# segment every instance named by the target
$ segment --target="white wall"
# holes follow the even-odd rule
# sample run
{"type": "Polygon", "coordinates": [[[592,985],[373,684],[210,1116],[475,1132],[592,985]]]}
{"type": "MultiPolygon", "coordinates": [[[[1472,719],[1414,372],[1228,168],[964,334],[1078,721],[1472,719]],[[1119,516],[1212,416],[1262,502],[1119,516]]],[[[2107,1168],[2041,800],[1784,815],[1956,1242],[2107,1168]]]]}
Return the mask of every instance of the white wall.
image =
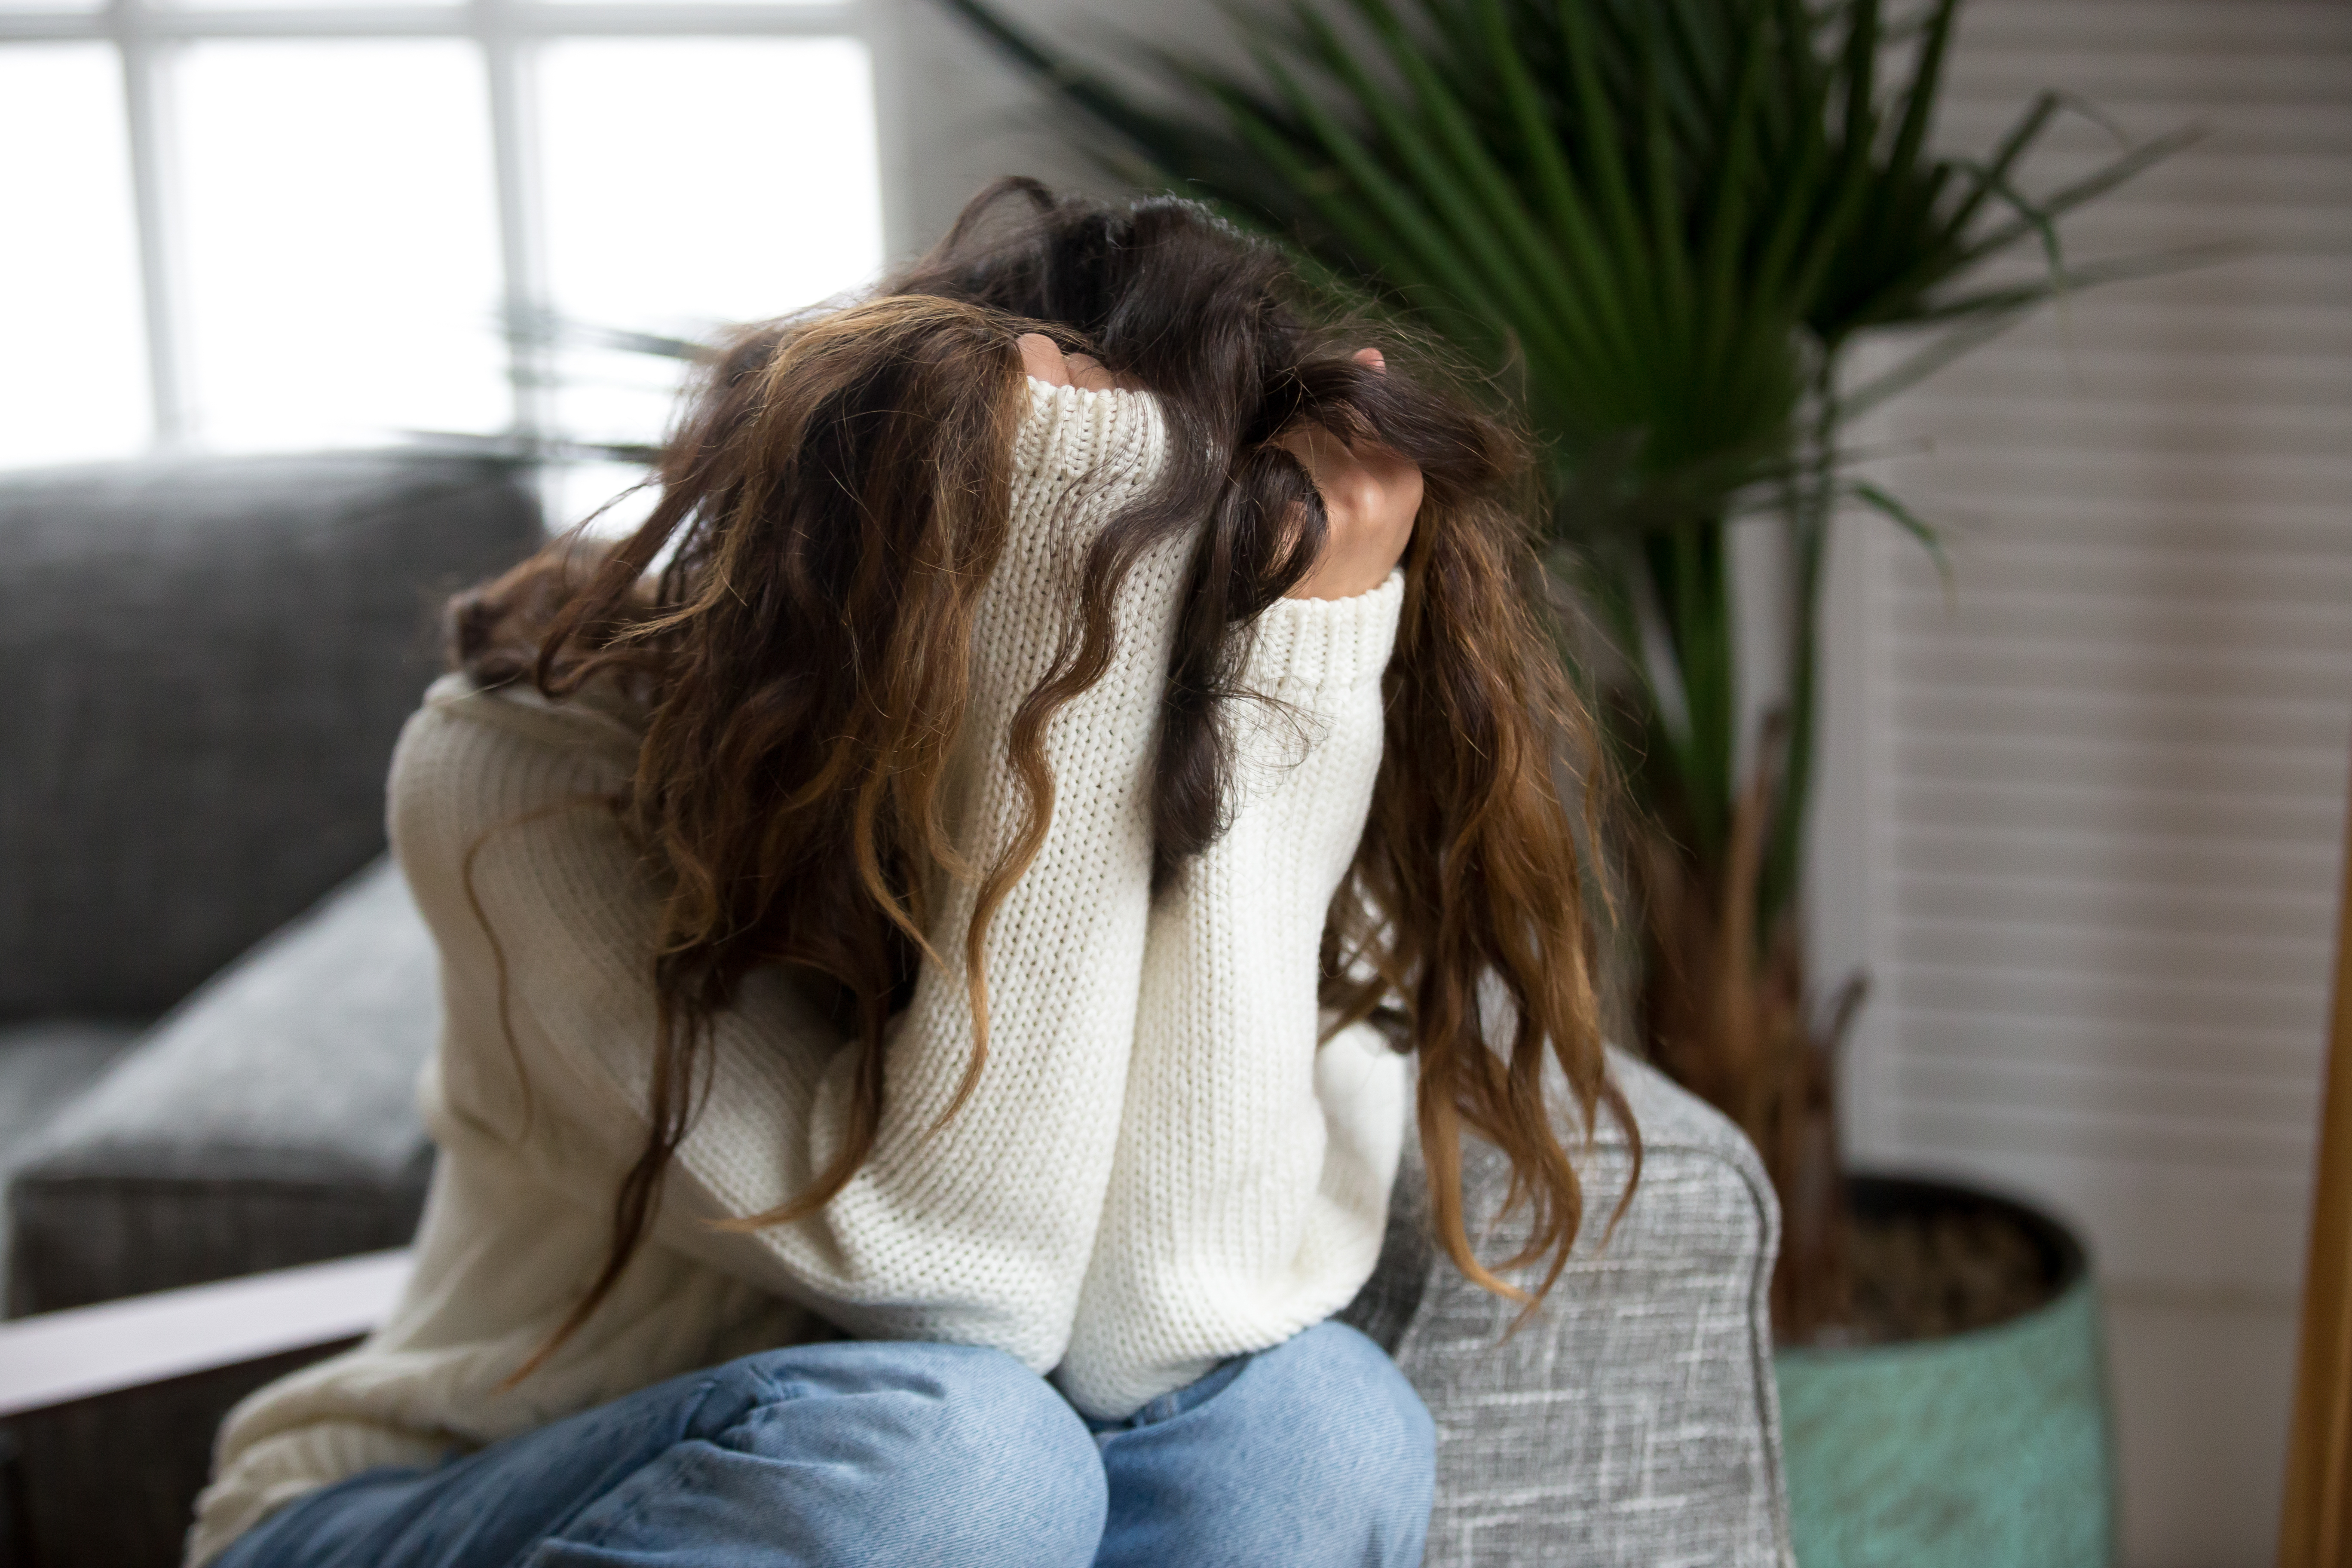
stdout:
{"type": "MultiPolygon", "coordinates": [[[[989,180],[1003,174],[1031,174],[1055,183],[1108,191],[1115,189],[1094,172],[1084,156],[1047,128],[1036,94],[999,59],[975,32],[930,0],[898,0],[900,76],[896,87],[897,115],[903,129],[898,182],[903,194],[905,250],[918,249],[943,233],[965,201],[989,180]]],[[[1217,6],[1204,0],[1003,0],[1003,15],[1097,57],[1114,51],[1123,37],[1176,43],[1210,54],[1225,46],[1229,30],[1217,6]]]]}

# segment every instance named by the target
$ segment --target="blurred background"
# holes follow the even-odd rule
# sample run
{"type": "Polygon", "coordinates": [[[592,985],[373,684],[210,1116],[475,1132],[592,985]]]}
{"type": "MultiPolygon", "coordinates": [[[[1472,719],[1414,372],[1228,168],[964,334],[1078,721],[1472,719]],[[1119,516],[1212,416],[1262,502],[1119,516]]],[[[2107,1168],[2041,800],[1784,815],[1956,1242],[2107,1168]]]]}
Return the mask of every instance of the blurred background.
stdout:
{"type": "MultiPolygon", "coordinates": [[[[1882,521],[1841,518],[1823,602],[1822,728],[1806,915],[1816,973],[1872,978],[1850,1042],[1843,1135],[1856,1162],[1969,1177],[2035,1199],[2086,1235],[2103,1281],[2127,1568],[2232,1568],[2273,1560],[2288,1424],[2352,742],[2352,6],[2342,0],[1976,0],[1963,7],[1935,138],[1981,148],[2040,87],[2063,84],[2137,138],[2194,123],[2208,134],[2074,219],[2069,243],[2108,253],[2218,247],[2209,264],[2065,299],[1880,413],[1860,433],[1884,479],[1942,531],[1949,573],[1882,521]]],[[[688,338],[855,289],[936,237],[982,181],[1005,172],[1114,188],[1059,132],[1034,89],[958,19],[922,0],[475,0],[465,3],[0,0],[0,467],[23,470],[162,452],[286,452],[401,443],[416,433],[629,444],[658,437],[675,363],[629,350],[628,333],[688,338]]],[[[1003,5],[1038,34],[1098,48],[1131,35],[1216,56],[1228,34],[1212,0],[1003,5]]],[[[549,471],[549,517],[569,521],[626,487],[632,469],[583,461],[549,471]]],[[[2105,154],[2114,133],[2083,117],[2053,132],[2053,168],[2105,154]]]]}

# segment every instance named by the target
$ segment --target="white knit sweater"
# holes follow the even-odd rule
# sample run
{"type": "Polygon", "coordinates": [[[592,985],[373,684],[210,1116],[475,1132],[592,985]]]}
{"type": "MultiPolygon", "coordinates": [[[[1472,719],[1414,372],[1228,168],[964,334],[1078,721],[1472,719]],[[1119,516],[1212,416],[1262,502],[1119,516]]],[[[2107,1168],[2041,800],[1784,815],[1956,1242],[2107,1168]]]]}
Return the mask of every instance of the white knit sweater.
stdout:
{"type": "MultiPolygon", "coordinates": [[[[974,1094],[928,1138],[965,1070],[973,1033],[962,975],[927,963],[889,1040],[887,1108],[873,1155],[837,1199],[803,1223],[742,1233],[711,1222],[771,1210],[803,1188],[838,1146],[854,1053],[779,973],[755,971],[716,1027],[709,1097],[671,1171],[649,1240],[587,1325],[516,1387],[501,1385],[575,1303],[604,1257],[614,1185],[644,1139],[653,1013],[649,937],[656,890],[644,858],[602,805],[634,771],[637,717],[609,694],[558,703],[445,678],[404,732],[390,782],[394,848],[441,951],[445,1026],[419,1093],[439,1153],[408,1289],[389,1322],[359,1348],[268,1385],[231,1413],[188,1547],[194,1565],[288,1500],[371,1466],[421,1463],[535,1427],[700,1365],[833,1332],[992,1345],[1054,1376],[1080,1410],[1116,1416],[1195,1378],[1223,1356],[1273,1345],[1345,1304],[1374,1268],[1404,1122],[1404,1064],[1363,1027],[1318,1047],[1317,948],[1327,905],[1360,839],[1381,746],[1381,679],[1394,637],[1402,579],[1345,602],[1284,600],[1261,618],[1244,681],[1275,701],[1245,705],[1234,826],[1156,902],[1150,894],[1151,744],[1189,537],[1148,553],[1123,589],[1111,668],[1048,727],[1055,797],[1043,847],[987,932],[991,1048],[974,1094]]],[[[1030,384],[1014,457],[1011,543],[977,606],[968,741],[950,768],[959,848],[984,867],[1015,831],[1024,802],[1003,757],[1009,717],[1053,659],[1079,551],[1157,476],[1167,436],[1151,397],[1030,384]]],[[[963,950],[973,890],[950,888],[928,935],[952,963],[963,950]]]]}

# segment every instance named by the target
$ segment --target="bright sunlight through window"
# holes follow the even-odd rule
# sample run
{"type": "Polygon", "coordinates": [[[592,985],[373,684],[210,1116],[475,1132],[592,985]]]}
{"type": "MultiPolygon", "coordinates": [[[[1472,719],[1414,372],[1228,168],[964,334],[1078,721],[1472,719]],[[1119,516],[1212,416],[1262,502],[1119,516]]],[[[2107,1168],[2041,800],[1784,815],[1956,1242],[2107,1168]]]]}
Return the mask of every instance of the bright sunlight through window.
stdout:
{"type": "MultiPolygon", "coordinates": [[[[342,0],[114,0],[104,5],[0,0],[0,217],[12,236],[0,264],[0,466],[36,466],[177,447],[271,450],[448,437],[645,444],[660,436],[678,376],[678,362],[613,346],[635,334],[690,338],[815,302],[872,281],[885,255],[872,47],[861,5],[613,0],[555,8],[523,0],[403,5],[342,0]]],[[[555,521],[589,510],[636,477],[625,465],[577,463],[556,477],[555,521]]]]}

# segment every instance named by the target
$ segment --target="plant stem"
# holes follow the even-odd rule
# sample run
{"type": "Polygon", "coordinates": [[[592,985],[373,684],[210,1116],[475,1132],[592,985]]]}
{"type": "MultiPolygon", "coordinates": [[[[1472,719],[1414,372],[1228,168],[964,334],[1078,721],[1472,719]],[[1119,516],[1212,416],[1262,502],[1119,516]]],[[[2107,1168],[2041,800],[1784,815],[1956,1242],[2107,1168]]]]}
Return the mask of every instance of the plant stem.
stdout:
{"type": "Polygon", "coordinates": [[[1818,713],[1821,598],[1835,510],[1836,436],[1843,416],[1837,395],[1838,347],[1825,344],[1813,369],[1810,413],[1801,477],[1792,484],[1784,515],[1788,530],[1793,577],[1790,600],[1789,694],[1784,759],[1770,845],[1759,888],[1759,932],[1768,942],[1780,921],[1792,917],[1801,885],[1818,713]]]}

